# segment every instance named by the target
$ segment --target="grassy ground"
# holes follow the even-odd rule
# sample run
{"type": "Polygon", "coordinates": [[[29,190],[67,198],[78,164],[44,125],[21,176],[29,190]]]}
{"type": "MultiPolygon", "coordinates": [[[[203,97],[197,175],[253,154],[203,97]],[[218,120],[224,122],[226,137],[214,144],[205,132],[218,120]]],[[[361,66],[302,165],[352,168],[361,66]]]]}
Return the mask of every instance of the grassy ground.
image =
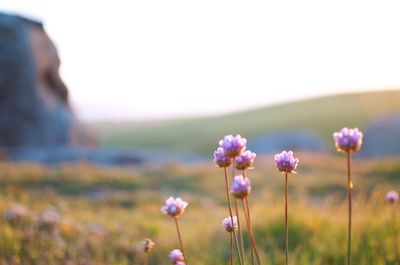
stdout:
{"type": "MultiPolygon", "coordinates": [[[[163,166],[151,165],[127,169],[94,167],[86,164],[64,165],[50,168],[36,165],[0,163],[0,264],[92,264],[143,264],[141,241],[148,237],[155,241],[156,245],[150,257],[150,264],[168,264],[168,252],[178,246],[173,220],[161,213],[160,208],[168,196],[180,196],[191,204],[181,219],[181,227],[189,263],[195,265],[227,265],[229,256],[228,237],[221,224],[223,218],[228,216],[222,171],[210,162],[188,166],[173,164],[163,166]],[[5,218],[6,212],[17,204],[24,205],[28,210],[27,216],[17,221],[10,221],[5,218]],[[60,214],[60,220],[54,224],[44,224],[40,217],[42,212],[49,209],[60,214]]],[[[295,155],[301,159],[297,175],[290,175],[289,214],[290,265],[343,265],[346,251],[346,235],[347,221],[345,156],[314,155],[305,153],[295,155]]],[[[372,265],[395,264],[394,239],[392,209],[384,200],[386,191],[393,189],[400,191],[400,160],[388,160],[354,161],[354,204],[353,259],[354,264],[372,265]]],[[[260,248],[263,264],[283,264],[283,179],[273,166],[273,157],[257,157],[256,169],[248,172],[253,186],[250,202],[256,238],[260,248]]],[[[398,217],[395,224],[400,228],[398,217]]]]}
{"type": "Polygon", "coordinates": [[[240,133],[250,140],[254,137],[278,130],[303,129],[313,130],[329,141],[331,141],[332,132],[346,126],[363,128],[371,119],[377,116],[390,113],[400,113],[400,89],[391,91],[362,93],[356,94],[350,94],[319,98],[247,111],[223,116],[173,120],[153,122],[109,124],[93,124],[92,128],[99,136],[101,145],[111,147],[134,147],[151,148],[208,155],[213,151],[216,142],[221,136],[230,133],[240,133]]]}

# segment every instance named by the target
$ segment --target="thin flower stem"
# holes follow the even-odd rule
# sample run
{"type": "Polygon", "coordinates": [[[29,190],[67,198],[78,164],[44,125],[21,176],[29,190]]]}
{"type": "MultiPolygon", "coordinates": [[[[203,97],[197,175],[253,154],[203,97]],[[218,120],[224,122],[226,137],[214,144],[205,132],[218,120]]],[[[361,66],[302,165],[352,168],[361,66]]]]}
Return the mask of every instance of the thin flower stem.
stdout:
{"type": "Polygon", "coordinates": [[[233,265],[233,250],[234,252],[233,247],[233,235],[231,235],[235,233],[234,232],[233,230],[230,234],[230,265],[233,265]]]}
{"type": "Polygon", "coordinates": [[[178,236],[181,250],[184,257],[185,263],[188,264],[187,262],[187,258],[184,251],[183,243],[182,238],[180,232],[179,226],[178,219],[177,217],[174,217],[178,236]]]}
{"type": "MultiPolygon", "coordinates": [[[[239,213],[237,199],[236,197],[234,200],[235,210],[235,212],[237,217],[238,231],[240,247],[242,260],[242,264],[245,265],[245,256],[244,247],[242,230],[241,225],[239,213]]],[[[233,160],[232,169],[232,177],[234,180],[235,174],[235,160],[233,160]]]]}
{"type": "MultiPolygon", "coordinates": [[[[226,188],[226,192],[228,204],[229,212],[232,224],[234,225],[232,210],[230,197],[229,188],[229,182],[227,172],[227,170],[225,166],[224,171],[226,188]]],[[[234,228],[233,234],[234,240],[236,244],[237,251],[240,265],[242,265],[242,257],[240,252],[239,245],[235,229],[234,228]]]]}
{"type": "Polygon", "coordinates": [[[286,171],[285,176],[285,264],[288,265],[288,174],[286,171]]]}
{"type": "MultiPolygon", "coordinates": [[[[250,212],[249,203],[249,199],[247,196],[243,201],[243,207],[244,205],[246,219],[248,226],[249,235],[252,246],[252,259],[254,264],[253,249],[256,256],[257,262],[258,265],[262,265],[261,264],[257,247],[253,232],[251,223],[250,212]]],[[[245,179],[246,177],[245,170],[243,170],[243,175],[245,179]]]]}
{"type": "Polygon", "coordinates": [[[352,189],[353,187],[351,175],[351,151],[347,151],[347,161],[348,181],[348,241],[347,260],[347,265],[351,265],[351,238],[352,218],[352,189]]]}
{"type": "Polygon", "coordinates": [[[393,244],[395,256],[396,263],[394,264],[400,264],[400,257],[398,247],[398,234],[397,227],[396,204],[394,201],[392,204],[392,212],[393,228],[394,240],[393,244]]]}
{"type": "Polygon", "coordinates": [[[261,265],[259,254],[253,232],[252,227],[250,215],[249,204],[248,198],[245,198],[244,200],[247,211],[247,215],[249,227],[249,231],[251,238],[254,251],[256,256],[257,262],[258,265],[261,265]]]}
{"type": "Polygon", "coordinates": [[[234,200],[236,216],[237,216],[238,229],[239,235],[240,245],[242,260],[243,265],[245,265],[244,253],[244,249],[243,236],[241,227],[240,222],[238,207],[237,199],[235,198],[234,200]]]}
{"type": "Polygon", "coordinates": [[[148,253],[145,253],[144,260],[144,265],[147,265],[148,263],[148,253]]]}

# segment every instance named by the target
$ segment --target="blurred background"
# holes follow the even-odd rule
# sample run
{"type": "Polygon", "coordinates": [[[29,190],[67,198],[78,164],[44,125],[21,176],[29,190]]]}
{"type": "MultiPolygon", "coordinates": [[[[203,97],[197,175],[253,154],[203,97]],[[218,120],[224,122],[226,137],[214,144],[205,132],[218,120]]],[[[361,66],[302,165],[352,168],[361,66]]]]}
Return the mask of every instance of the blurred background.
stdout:
{"type": "Polygon", "coordinates": [[[257,152],[256,169],[249,173],[253,183],[252,206],[254,210],[254,224],[263,259],[274,264],[282,262],[282,178],[273,166],[273,154],[290,148],[300,160],[299,173],[291,179],[291,208],[299,214],[291,219],[290,230],[292,264],[344,264],[345,216],[345,160],[335,149],[331,135],[343,127],[357,127],[365,133],[361,151],[355,155],[355,211],[354,264],[398,264],[398,239],[391,209],[385,204],[384,195],[390,189],[399,191],[400,161],[400,68],[399,3],[395,1],[338,1],[332,2],[310,1],[249,2],[231,1],[117,1],[0,0],[0,215],[0,264],[142,264],[143,258],[141,239],[152,237],[157,247],[150,264],[165,263],[169,251],[177,246],[170,221],[158,211],[168,196],[181,196],[191,204],[183,218],[183,233],[189,246],[187,251],[198,264],[224,264],[229,256],[220,222],[226,214],[222,172],[214,167],[212,154],[225,134],[240,134],[248,139],[247,149],[257,152]]]}

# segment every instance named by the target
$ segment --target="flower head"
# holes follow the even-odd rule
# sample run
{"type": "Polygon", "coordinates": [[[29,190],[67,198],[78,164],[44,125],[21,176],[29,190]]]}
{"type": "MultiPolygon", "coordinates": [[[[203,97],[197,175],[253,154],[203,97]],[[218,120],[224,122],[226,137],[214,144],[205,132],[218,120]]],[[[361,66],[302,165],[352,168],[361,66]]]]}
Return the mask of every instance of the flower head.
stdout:
{"type": "Polygon", "coordinates": [[[227,157],[231,157],[233,158],[241,154],[245,149],[247,140],[239,135],[234,136],[230,135],[228,135],[224,137],[224,139],[219,141],[219,145],[223,148],[224,152],[227,157]]]}
{"type": "Polygon", "coordinates": [[[188,203],[184,201],[180,198],[179,197],[177,198],[170,197],[166,200],[166,204],[161,208],[161,211],[165,214],[167,214],[173,217],[178,217],[183,214],[185,209],[188,205],[188,203]]]}
{"type": "Polygon", "coordinates": [[[61,217],[58,211],[55,209],[51,207],[44,211],[43,211],[39,217],[39,225],[41,229],[50,231],[54,230],[61,220],[61,217]]]}
{"type": "Polygon", "coordinates": [[[143,242],[144,252],[146,253],[150,253],[155,244],[151,239],[145,239],[143,242]]]}
{"type": "Polygon", "coordinates": [[[233,232],[234,230],[238,230],[237,216],[233,216],[233,223],[231,218],[230,216],[228,217],[223,219],[223,224],[227,232],[233,232]]]}
{"type": "Polygon", "coordinates": [[[359,151],[361,147],[362,143],[363,133],[358,130],[358,128],[351,129],[347,128],[343,128],[338,132],[334,132],[333,137],[335,142],[336,150],[346,152],[351,151],[359,151]]]}
{"type": "Polygon", "coordinates": [[[235,168],[239,170],[244,170],[248,168],[252,168],[256,154],[248,150],[243,153],[235,158],[235,168]]]}
{"type": "Polygon", "coordinates": [[[5,219],[11,223],[15,224],[18,223],[22,222],[24,220],[28,217],[28,212],[27,208],[21,205],[15,205],[7,210],[5,214],[5,219]]]}
{"type": "Polygon", "coordinates": [[[294,158],[293,156],[293,152],[291,151],[283,151],[282,153],[278,154],[275,155],[275,163],[279,171],[280,171],[283,173],[297,173],[293,170],[295,170],[298,164],[299,160],[294,158]]]}
{"type": "Polygon", "coordinates": [[[242,199],[246,197],[250,194],[251,190],[250,181],[248,178],[245,178],[241,175],[237,175],[239,176],[235,176],[233,183],[231,186],[231,193],[237,198],[242,199]]]}
{"type": "Polygon", "coordinates": [[[216,151],[214,151],[214,162],[217,166],[222,167],[229,167],[231,166],[233,161],[232,157],[230,157],[226,156],[223,148],[222,147],[218,147],[216,151]]]}
{"type": "Polygon", "coordinates": [[[175,249],[170,252],[169,257],[171,262],[176,265],[177,264],[183,264],[181,263],[177,263],[180,262],[184,262],[184,257],[182,251],[178,249],[175,249]]]}
{"type": "Polygon", "coordinates": [[[399,200],[399,194],[397,192],[393,191],[389,191],[386,195],[386,199],[389,203],[393,203],[399,200]]]}
{"type": "Polygon", "coordinates": [[[174,264],[176,265],[185,265],[187,264],[183,261],[179,261],[174,264]]]}

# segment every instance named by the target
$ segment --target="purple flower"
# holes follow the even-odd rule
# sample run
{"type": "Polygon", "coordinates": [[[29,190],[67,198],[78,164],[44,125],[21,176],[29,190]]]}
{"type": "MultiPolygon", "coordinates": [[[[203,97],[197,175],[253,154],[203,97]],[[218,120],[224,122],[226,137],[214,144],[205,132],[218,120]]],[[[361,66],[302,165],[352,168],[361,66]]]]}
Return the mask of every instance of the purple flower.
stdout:
{"type": "Polygon", "coordinates": [[[358,129],[358,128],[351,129],[347,128],[343,128],[338,132],[334,132],[333,137],[335,142],[336,150],[346,152],[351,151],[359,151],[361,147],[362,143],[363,134],[358,129]]]}
{"type": "Polygon", "coordinates": [[[177,262],[182,262],[184,261],[184,257],[182,251],[178,249],[175,249],[170,252],[169,257],[171,262],[176,265],[177,264],[181,264],[183,263],[179,263],[177,262]]]}
{"type": "Polygon", "coordinates": [[[249,195],[251,191],[250,180],[247,178],[245,178],[241,175],[237,175],[239,176],[235,176],[233,183],[231,186],[231,193],[237,198],[242,199],[248,196],[248,193],[249,195]]]}
{"type": "Polygon", "coordinates": [[[293,156],[293,152],[291,151],[283,151],[282,153],[278,154],[275,155],[275,163],[279,171],[283,172],[284,173],[297,173],[293,170],[295,170],[298,164],[299,160],[294,158],[293,156]]]}
{"type": "Polygon", "coordinates": [[[18,223],[24,220],[28,217],[28,212],[27,208],[21,205],[15,205],[6,211],[5,215],[5,219],[10,222],[13,223],[18,223]]]}
{"type": "Polygon", "coordinates": [[[234,230],[238,230],[237,216],[233,216],[233,224],[230,216],[228,217],[223,219],[223,224],[227,232],[233,232],[234,230]]]}
{"type": "Polygon", "coordinates": [[[248,150],[243,153],[235,158],[235,168],[239,170],[244,170],[248,168],[252,168],[256,154],[248,150]]]}
{"type": "Polygon", "coordinates": [[[185,265],[187,264],[183,261],[179,261],[174,264],[176,265],[185,265]]]}
{"type": "Polygon", "coordinates": [[[234,158],[235,157],[241,154],[245,149],[247,140],[239,135],[234,136],[230,135],[228,135],[224,137],[224,139],[219,141],[219,145],[223,148],[225,155],[225,156],[234,158]]]}
{"type": "Polygon", "coordinates": [[[165,205],[161,208],[161,211],[165,214],[167,214],[173,217],[178,217],[183,214],[185,209],[188,205],[188,203],[184,201],[180,198],[179,197],[177,198],[169,197],[166,201],[165,205]]]}
{"type": "Polygon", "coordinates": [[[224,150],[222,147],[218,147],[216,151],[214,153],[214,161],[217,166],[222,167],[230,167],[232,164],[233,160],[231,157],[227,157],[225,154],[224,150]]]}
{"type": "Polygon", "coordinates": [[[386,199],[389,203],[393,203],[397,201],[398,199],[399,201],[399,194],[397,192],[393,191],[389,191],[386,195],[386,199]]]}

